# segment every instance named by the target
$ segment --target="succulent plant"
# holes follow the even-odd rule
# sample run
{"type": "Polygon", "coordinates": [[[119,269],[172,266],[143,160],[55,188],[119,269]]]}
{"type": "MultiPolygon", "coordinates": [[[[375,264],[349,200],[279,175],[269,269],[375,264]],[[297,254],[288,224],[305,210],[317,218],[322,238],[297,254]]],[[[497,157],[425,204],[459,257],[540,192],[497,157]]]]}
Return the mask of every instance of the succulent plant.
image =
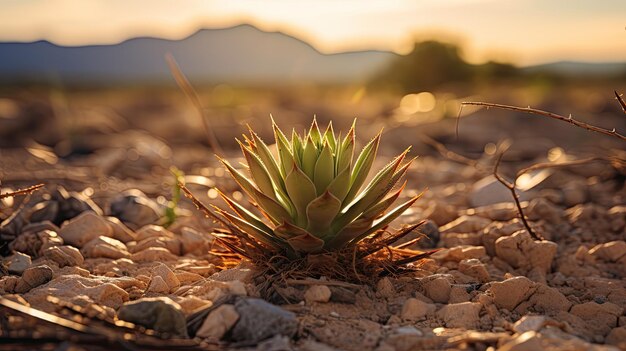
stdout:
{"type": "Polygon", "coordinates": [[[406,173],[411,161],[403,163],[409,149],[400,154],[384,167],[365,185],[369,173],[375,160],[381,137],[380,133],[365,145],[358,157],[354,158],[355,140],[355,127],[354,123],[345,136],[336,135],[331,122],[322,134],[315,119],[308,132],[301,136],[293,130],[290,141],[272,120],[276,146],[275,155],[251,128],[249,136],[244,135],[244,142],[238,140],[247,163],[248,177],[223,159],[219,159],[249,197],[262,216],[258,216],[241,204],[221,193],[222,197],[235,214],[219,208],[215,209],[229,224],[260,243],[277,251],[296,255],[334,251],[353,245],[385,228],[417,200],[416,196],[394,208],[389,210],[404,188],[407,181],[395,190],[395,186],[406,173]]]}

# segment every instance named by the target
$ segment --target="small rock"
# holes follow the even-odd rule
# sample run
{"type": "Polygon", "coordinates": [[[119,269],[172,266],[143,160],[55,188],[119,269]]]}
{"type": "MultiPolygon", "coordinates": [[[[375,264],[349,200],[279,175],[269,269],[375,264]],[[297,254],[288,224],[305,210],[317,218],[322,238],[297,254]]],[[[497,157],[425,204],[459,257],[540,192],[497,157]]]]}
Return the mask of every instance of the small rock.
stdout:
{"type": "Polygon", "coordinates": [[[5,261],[7,266],[9,273],[20,275],[30,266],[32,262],[30,256],[19,252],[16,252],[5,261]]]}
{"type": "Polygon", "coordinates": [[[545,325],[546,321],[547,320],[545,316],[533,315],[524,316],[516,322],[513,326],[513,330],[517,333],[521,334],[529,331],[533,331],[537,332],[542,329],[545,325]]]}
{"type": "Polygon", "coordinates": [[[53,279],[53,271],[50,267],[46,265],[42,265],[29,268],[24,271],[21,278],[16,287],[16,292],[20,293],[24,293],[30,290],[46,283],[53,279]]]}
{"type": "Polygon", "coordinates": [[[170,292],[170,288],[167,283],[166,283],[162,277],[157,275],[152,278],[148,287],[146,291],[149,292],[155,293],[166,294],[170,292]]]}
{"type": "Polygon", "coordinates": [[[240,299],[235,304],[235,308],[240,317],[239,321],[234,326],[231,333],[234,341],[247,344],[253,344],[276,335],[282,335],[290,337],[294,335],[298,328],[298,322],[294,313],[285,310],[260,299],[251,298],[247,299],[240,299]]]}
{"type": "MultiPolygon", "coordinates": [[[[534,308],[537,312],[552,313],[562,311],[568,311],[572,304],[558,289],[542,284],[537,284],[536,289],[532,296],[528,300],[528,304],[534,308]]],[[[522,304],[516,309],[517,312],[524,313],[527,307],[522,304]]]]}
{"type": "Polygon", "coordinates": [[[459,271],[464,274],[474,278],[479,282],[484,283],[491,281],[490,275],[485,265],[477,259],[467,259],[459,262],[459,271]]]}
{"type": "Polygon", "coordinates": [[[186,254],[205,255],[209,251],[212,240],[210,240],[208,236],[201,233],[192,228],[188,227],[183,227],[181,231],[182,254],[186,254]]]}
{"type": "Polygon", "coordinates": [[[44,250],[50,247],[61,245],[63,245],[63,239],[58,236],[57,232],[49,230],[40,230],[42,231],[24,232],[9,244],[9,248],[14,251],[25,253],[33,257],[37,257],[42,255],[44,250]]]}
{"type": "Polygon", "coordinates": [[[150,237],[140,240],[133,246],[129,248],[132,253],[138,252],[144,250],[148,248],[152,248],[157,247],[166,249],[175,255],[181,255],[182,251],[182,246],[181,242],[178,238],[158,237],[150,237]]]}
{"type": "Polygon", "coordinates": [[[597,245],[590,250],[589,249],[589,254],[604,261],[611,262],[618,262],[621,258],[626,257],[626,241],[614,241],[606,243],[597,245]]]}
{"type": "Polygon", "coordinates": [[[95,238],[87,243],[82,247],[81,251],[85,257],[94,258],[108,258],[112,259],[129,258],[130,254],[127,250],[126,246],[120,241],[115,239],[103,236],[95,238]]]}
{"type": "Polygon", "coordinates": [[[445,322],[446,327],[453,328],[464,328],[468,329],[477,328],[479,325],[479,315],[482,305],[477,302],[464,302],[462,303],[450,304],[443,307],[437,312],[437,316],[445,322]]]}
{"type": "Polygon", "coordinates": [[[224,304],[211,311],[204,321],[202,325],[199,329],[196,334],[197,337],[208,338],[214,340],[221,340],[226,333],[232,329],[239,319],[239,315],[233,305],[224,304]]]}
{"type": "Polygon", "coordinates": [[[394,285],[388,277],[384,277],[377,282],[376,289],[376,296],[383,298],[390,298],[395,296],[396,292],[394,285]]]}
{"type": "Polygon", "coordinates": [[[155,298],[144,298],[125,303],[118,311],[118,318],[125,321],[131,322],[162,333],[167,333],[176,337],[187,338],[186,320],[180,306],[169,298],[165,297],[157,297],[155,298]]]}
{"type": "Polygon", "coordinates": [[[403,320],[418,321],[426,318],[426,316],[434,313],[437,307],[433,304],[430,304],[415,298],[408,298],[403,305],[400,316],[403,320]]]}
{"type": "MultiPolygon", "coordinates": [[[[257,267],[246,261],[240,262],[240,264],[233,268],[222,270],[218,272],[211,275],[210,278],[214,280],[221,281],[233,281],[237,280],[247,284],[251,283],[256,273],[258,273],[257,267]]],[[[204,276],[206,275],[199,272],[195,272],[204,276]]],[[[208,270],[211,271],[215,271],[214,267],[213,269],[208,270]]]]}
{"type": "Polygon", "coordinates": [[[621,326],[623,327],[617,327],[612,329],[606,337],[605,342],[606,344],[613,345],[623,348],[626,344],[626,327],[621,326]]]}
{"type": "Polygon", "coordinates": [[[167,285],[169,287],[169,291],[172,291],[180,287],[180,282],[176,275],[167,265],[161,263],[152,269],[153,277],[160,276],[167,285]]]}
{"type": "Polygon", "coordinates": [[[162,212],[156,202],[149,198],[142,192],[136,189],[132,189],[122,193],[111,201],[110,206],[110,215],[119,219],[131,229],[136,230],[146,225],[154,223],[159,220],[162,212]]]}
{"type": "Polygon", "coordinates": [[[153,247],[134,253],[130,257],[132,261],[141,263],[145,262],[149,262],[162,261],[160,262],[169,261],[176,261],[177,257],[165,248],[157,247],[153,247]]]}
{"type": "Polygon", "coordinates": [[[320,303],[325,303],[329,301],[332,293],[328,286],[322,285],[313,285],[308,288],[304,295],[304,298],[307,304],[310,305],[317,302],[320,303]]]}
{"type": "Polygon", "coordinates": [[[571,308],[570,313],[579,317],[586,322],[588,328],[597,334],[604,335],[608,334],[612,328],[616,327],[618,322],[618,318],[623,312],[623,307],[617,305],[609,302],[601,304],[591,301],[586,303],[575,305],[571,308]]]}
{"type": "Polygon", "coordinates": [[[352,291],[348,289],[340,287],[330,287],[331,293],[332,293],[330,301],[338,303],[349,304],[356,304],[356,294],[352,291]]]}
{"type": "Polygon", "coordinates": [[[434,275],[427,278],[422,281],[423,287],[425,291],[426,296],[431,299],[435,302],[442,303],[447,303],[449,299],[451,288],[451,284],[448,278],[444,276],[438,275],[434,275]]]}
{"type": "Polygon", "coordinates": [[[110,237],[112,234],[112,230],[107,221],[93,212],[87,211],[72,219],[64,223],[60,230],[59,235],[63,239],[66,244],[72,245],[77,247],[81,247],[88,242],[100,236],[110,237]]]}
{"type": "Polygon", "coordinates": [[[557,207],[552,203],[546,199],[540,197],[531,200],[526,210],[529,219],[534,220],[543,220],[553,224],[559,224],[562,220],[563,211],[557,207]]]}
{"type": "Polygon", "coordinates": [[[109,216],[105,218],[109,224],[112,230],[112,238],[119,240],[123,243],[127,243],[135,240],[135,233],[133,232],[117,218],[109,216]]]}
{"type": "Polygon", "coordinates": [[[72,266],[79,266],[83,264],[84,258],[78,249],[72,246],[62,245],[48,248],[42,253],[45,257],[57,263],[59,267],[72,266]]]}
{"type": "Polygon", "coordinates": [[[495,242],[495,251],[497,256],[515,268],[524,268],[528,270],[535,267],[539,268],[545,273],[549,272],[557,249],[557,244],[553,242],[544,240],[540,241],[533,241],[527,231],[521,230],[510,236],[505,236],[498,238],[495,242]]]}
{"type": "Polygon", "coordinates": [[[535,284],[526,277],[513,277],[501,282],[497,282],[492,284],[488,291],[490,291],[494,298],[494,303],[500,308],[505,308],[510,311],[511,311],[523,301],[529,298],[534,291],[535,284]]]}

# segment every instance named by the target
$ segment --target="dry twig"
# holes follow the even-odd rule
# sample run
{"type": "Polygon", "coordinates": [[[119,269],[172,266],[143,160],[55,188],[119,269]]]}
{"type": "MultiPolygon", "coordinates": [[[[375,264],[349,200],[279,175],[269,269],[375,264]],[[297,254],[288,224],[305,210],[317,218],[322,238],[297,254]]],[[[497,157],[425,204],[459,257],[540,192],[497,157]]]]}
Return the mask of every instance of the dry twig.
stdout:
{"type": "Polygon", "coordinates": [[[27,195],[31,194],[44,186],[44,184],[39,184],[23,189],[19,189],[15,191],[2,194],[0,194],[0,199],[1,199],[23,195],[27,195]]]}
{"type": "MultiPolygon", "coordinates": [[[[611,136],[626,141],[626,136],[617,132],[615,128],[610,130],[579,121],[570,116],[566,117],[547,111],[526,107],[526,108],[500,104],[481,102],[461,102],[461,108],[466,105],[481,106],[489,108],[496,108],[510,110],[539,115],[563,121],[584,129],[595,132],[611,136]]],[[[459,112],[460,115],[461,110],[459,112]]]]}
{"type": "Polygon", "coordinates": [[[529,224],[520,202],[519,197],[516,191],[516,182],[518,178],[516,177],[514,181],[510,182],[505,179],[498,173],[498,169],[502,159],[504,152],[499,154],[499,155],[495,164],[493,174],[496,179],[503,185],[510,190],[521,219],[524,226],[530,235],[536,240],[544,240],[544,238],[538,234],[533,230],[529,224]]]}
{"type": "Polygon", "coordinates": [[[621,94],[620,94],[616,91],[614,91],[614,93],[624,113],[626,114],[626,103],[623,99],[621,94]]]}
{"type": "Polygon", "coordinates": [[[184,93],[195,108],[203,124],[207,136],[208,142],[213,151],[218,154],[223,154],[223,151],[213,131],[208,123],[208,119],[205,115],[204,108],[197,93],[181,70],[173,56],[169,52],[165,57],[171,71],[171,72],[180,88],[184,93]]]}

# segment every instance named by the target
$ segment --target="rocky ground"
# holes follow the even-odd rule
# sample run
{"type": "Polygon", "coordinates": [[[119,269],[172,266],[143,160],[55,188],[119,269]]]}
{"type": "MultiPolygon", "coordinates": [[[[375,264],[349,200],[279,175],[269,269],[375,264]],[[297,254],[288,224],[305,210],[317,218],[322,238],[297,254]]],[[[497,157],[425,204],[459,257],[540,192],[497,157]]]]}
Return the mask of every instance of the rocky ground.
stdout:
{"type": "MultiPolygon", "coordinates": [[[[428,191],[394,226],[429,219],[420,229],[425,238],[409,247],[415,249],[442,248],[429,258],[411,265],[413,272],[377,278],[373,284],[339,281],[326,276],[287,280],[276,299],[263,300],[259,288],[266,279],[253,264],[213,253],[217,225],[202,217],[187,200],[181,200],[175,222],[165,228],[164,215],[172,179],[166,168],[173,158],[185,172],[188,186],[205,202],[219,204],[210,188],[216,185],[238,198],[242,195],[202,147],[177,148],[136,134],[127,148],[111,148],[66,160],[20,148],[3,149],[0,177],[4,181],[2,192],[43,181],[47,185],[29,197],[7,198],[0,203],[2,253],[0,333],[3,340],[0,349],[136,349],[360,350],[395,351],[424,349],[503,350],[626,350],[626,193],[623,154],[616,150],[609,152],[623,161],[610,163],[601,160],[576,166],[538,170],[528,175],[521,186],[520,197],[532,228],[545,240],[534,240],[523,226],[508,190],[493,178],[494,151],[488,148],[473,161],[431,152],[418,159],[409,174],[407,197],[428,187],[428,191]],[[64,319],[58,321],[32,311],[36,309],[64,319]]],[[[541,162],[565,162],[591,155],[580,150],[570,154],[559,148],[544,149],[527,145],[507,153],[501,171],[509,176],[522,167],[541,162]]],[[[415,232],[405,242],[422,234],[415,232]]]]}

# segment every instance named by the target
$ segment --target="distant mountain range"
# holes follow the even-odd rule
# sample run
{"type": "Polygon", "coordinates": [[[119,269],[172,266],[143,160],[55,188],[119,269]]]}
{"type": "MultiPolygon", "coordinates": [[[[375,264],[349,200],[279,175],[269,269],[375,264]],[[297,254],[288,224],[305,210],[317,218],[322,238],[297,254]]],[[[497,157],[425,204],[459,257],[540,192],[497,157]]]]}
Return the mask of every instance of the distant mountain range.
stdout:
{"type": "Polygon", "coordinates": [[[310,81],[315,82],[344,82],[364,80],[385,66],[397,54],[381,51],[362,51],[331,54],[322,54],[306,42],[279,32],[264,32],[250,25],[240,25],[224,29],[203,29],[182,40],[170,40],[146,37],[130,39],[116,45],[100,45],[73,47],[56,45],[47,41],[40,41],[29,43],[0,43],[0,81],[40,81],[74,83],[118,83],[171,82],[172,78],[164,57],[165,53],[172,53],[184,72],[192,81],[216,83],[221,82],[246,82],[250,83],[310,81]]]}
{"type": "MultiPolygon", "coordinates": [[[[250,25],[241,25],[223,29],[203,29],[181,40],[173,40],[145,37],[130,39],[115,45],[69,46],[59,46],[47,41],[38,41],[29,43],[11,42],[0,43],[0,83],[15,82],[109,84],[132,84],[173,82],[164,57],[165,53],[172,53],[185,73],[193,82],[214,83],[291,83],[301,81],[323,83],[362,82],[386,67],[397,54],[384,51],[360,51],[331,54],[323,54],[304,41],[279,32],[266,32],[250,25]]],[[[574,62],[559,62],[523,68],[527,72],[547,71],[570,75],[587,74],[591,75],[624,74],[626,63],[597,64],[574,62]]]]}

